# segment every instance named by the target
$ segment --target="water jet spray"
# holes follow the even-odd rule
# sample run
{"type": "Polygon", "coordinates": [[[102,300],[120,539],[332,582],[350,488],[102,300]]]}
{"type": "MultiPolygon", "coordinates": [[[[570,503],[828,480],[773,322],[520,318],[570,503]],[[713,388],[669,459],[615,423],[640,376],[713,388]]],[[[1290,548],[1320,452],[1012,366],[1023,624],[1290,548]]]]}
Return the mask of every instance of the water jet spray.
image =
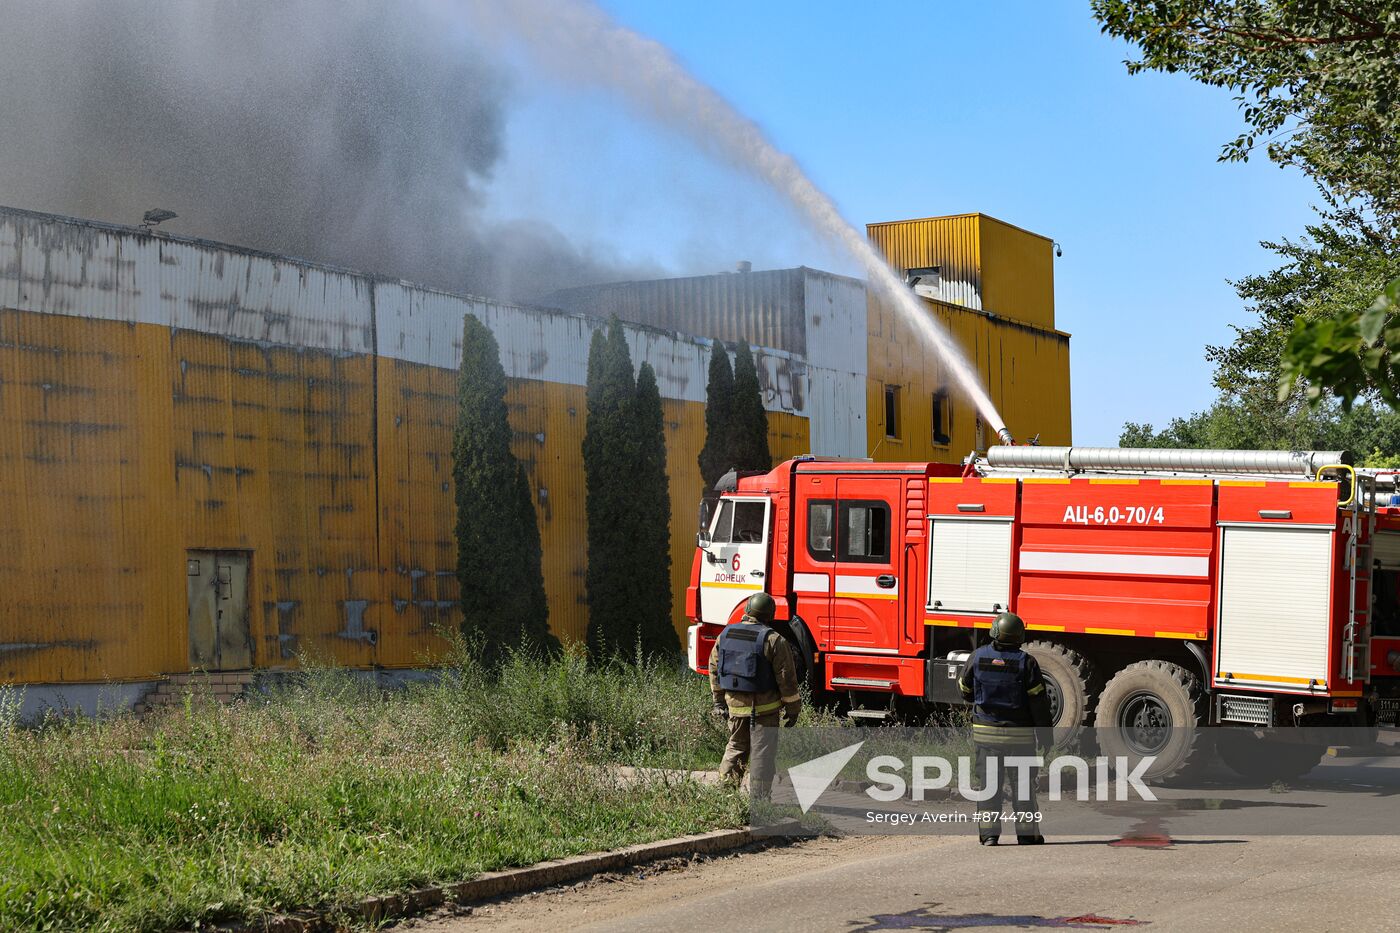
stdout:
{"type": "Polygon", "coordinates": [[[1012,438],[977,373],[945,327],[891,268],[870,242],[844,219],[832,201],[804,173],[793,158],[772,144],[759,126],[736,111],[722,96],[689,73],[662,44],[623,27],[588,0],[457,0],[479,29],[519,39],[538,64],[567,78],[615,89],[634,107],[736,165],[758,176],[787,198],[800,215],[852,255],[866,271],[869,282],[938,357],[955,384],[999,437],[1009,444],[1012,438]]]}

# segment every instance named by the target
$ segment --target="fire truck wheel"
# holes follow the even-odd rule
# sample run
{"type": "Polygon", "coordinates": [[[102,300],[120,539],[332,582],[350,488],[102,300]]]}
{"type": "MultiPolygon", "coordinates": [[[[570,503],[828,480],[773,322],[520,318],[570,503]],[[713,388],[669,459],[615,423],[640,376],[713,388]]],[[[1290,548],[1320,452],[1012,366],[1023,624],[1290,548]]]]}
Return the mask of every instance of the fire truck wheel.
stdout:
{"type": "Polygon", "coordinates": [[[1101,753],[1113,761],[1122,755],[1132,768],[1145,757],[1151,756],[1156,760],[1143,774],[1147,780],[1161,782],[1183,771],[1200,746],[1197,727],[1205,720],[1205,695],[1200,679],[1182,666],[1161,660],[1133,662],[1113,676],[1100,694],[1095,722],[1101,753]]]}
{"type": "Polygon", "coordinates": [[[1221,760],[1234,772],[1248,781],[1261,784],[1294,780],[1310,772],[1318,763],[1326,751],[1326,746],[1306,743],[1287,742],[1266,737],[1244,734],[1247,730],[1222,730],[1218,748],[1221,760]]]}
{"type": "Polygon", "coordinates": [[[1036,659],[1045,678],[1051,703],[1056,747],[1073,747],[1090,720],[1093,698],[1091,687],[1094,677],[1093,665],[1083,655],[1057,644],[1043,641],[1026,643],[1024,650],[1036,659]]]}
{"type": "Polygon", "coordinates": [[[814,659],[817,651],[815,640],[805,622],[800,616],[794,615],[791,619],[786,632],[775,626],[788,640],[793,652],[799,684],[807,687],[809,693],[815,698],[820,691],[814,659]]]}

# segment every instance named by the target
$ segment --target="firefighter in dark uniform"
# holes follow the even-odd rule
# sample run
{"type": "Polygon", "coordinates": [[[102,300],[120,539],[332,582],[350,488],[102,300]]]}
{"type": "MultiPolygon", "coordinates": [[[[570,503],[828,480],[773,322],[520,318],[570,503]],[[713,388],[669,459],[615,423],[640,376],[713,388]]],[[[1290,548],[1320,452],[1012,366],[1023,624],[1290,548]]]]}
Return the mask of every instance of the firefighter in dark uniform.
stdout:
{"type": "Polygon", "coordinates": [[[800,713],[801,703],[794,658],[787,640],[771,628],[777,605],[767,593],[758,593],[748,599],[742,620],[724,627],[709,658],[709,674],[716,714],[728,720],[729,738],[720,769],[722,779],[740,784],[752,758],[750,795],[765,800],[769,795],[775,767],[778,724],[794,725],[800,713]]]}
{"type": "Polygon", "coordinates": [[[984,790],[988,787],[989,768],[996,771],[991,777],[996,788],[989,799],[979,803],[980,812],[994,817],[978,820],[979,840],[984,845],[997,845],[1000,831],[1003,784],[1010,783],[1017,817],[1015,824],[1019,844],[1043,844],[1039,821],[1027,821],[1023,815],[1037,812],[1036,787],[1037,769],[1030,769],[1028,793],[1023,795],[1018,787],[1021,770],[1006,767],[1006,758],[1036,756],[1037,744],[1048,750],[1053,742],[1050,702],[1037,660],[1022,649],[1026,629],[1020,617],[1006,611],[994,621],[991,631],[992,642],[971,653],[958,683],[964,699],[973,705],[973,729],[978,787],[984,790]]]}

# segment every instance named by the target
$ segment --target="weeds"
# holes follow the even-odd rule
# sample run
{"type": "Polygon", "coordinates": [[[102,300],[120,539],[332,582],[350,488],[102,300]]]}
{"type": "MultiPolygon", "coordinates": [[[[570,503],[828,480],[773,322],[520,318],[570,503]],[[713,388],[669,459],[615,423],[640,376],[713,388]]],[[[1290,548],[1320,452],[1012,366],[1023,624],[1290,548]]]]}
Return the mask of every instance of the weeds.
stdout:
{"type": "Polygon", "coordinates": [[[619,783],[613,764],[714,767],[724,736],[708,718],[709,692],[702,678],[656,664],[592,667],[574,655],[548,660],[512,656],[497,672],[482,671],[461,653],[436,682],[381,693],[352,672],[312,667],[265,697],[225,707],[197,698],[143,723],[127,716],[104,720],[51,720],[39,729],[18,729],[0,697],[0,929],[162,930],[258,916],[301,907],[346,905],[362,897],[534,861],[745,823],[744,801],[732,792],[686,781],[619,783]]]}

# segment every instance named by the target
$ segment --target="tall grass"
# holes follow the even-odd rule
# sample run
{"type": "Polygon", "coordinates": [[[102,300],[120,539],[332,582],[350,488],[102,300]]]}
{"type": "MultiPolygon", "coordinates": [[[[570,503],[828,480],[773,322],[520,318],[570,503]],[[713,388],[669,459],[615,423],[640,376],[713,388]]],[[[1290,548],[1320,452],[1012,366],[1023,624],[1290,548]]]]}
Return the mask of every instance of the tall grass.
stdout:
{"type": "Polygon", "coordinates": [[[52,720],[37,729],[20,728],[12,716],[0,716],[0,930],[165,930],[303,907],[347,905],[360,897],[540,860],[745,822],[744,801],[733,792],[681,780],[619,781],[614,764],[713,765],[724,743],[719,728],[707,720],[708,690],[701,678],[659,665],[592,667],[576,656],[546,661],[518,655],[493,674],[464,661],[449,668],[437,682],[386,692],[375,690],[351,672],[312,669],[267,697],[225,707],[195,699],[154,719],[52,720]]]}
{"type": "Polygon", "coordinates": [[[442,728],[455,728],[457,735],[486,741],[497,748],[524,737],[546,740],[564,725],[585,740],[586,747],[610,761],[667,766],[714,767],[724,747],[726,730],[707,715],[711,706],[708,682],[689,671],[642,657],[631,664],[591,665],[582,654],[570,653],[546,662],[522,653],[510,657],[498,673],[489,673],[471,664],[460,650],[453,655],[460,663],[447,667],[441,686],[421,690],[421,700],[431,705],[442,728]],[[477,697],[479,702],[461,703],[462,695],[477,697]]]}

